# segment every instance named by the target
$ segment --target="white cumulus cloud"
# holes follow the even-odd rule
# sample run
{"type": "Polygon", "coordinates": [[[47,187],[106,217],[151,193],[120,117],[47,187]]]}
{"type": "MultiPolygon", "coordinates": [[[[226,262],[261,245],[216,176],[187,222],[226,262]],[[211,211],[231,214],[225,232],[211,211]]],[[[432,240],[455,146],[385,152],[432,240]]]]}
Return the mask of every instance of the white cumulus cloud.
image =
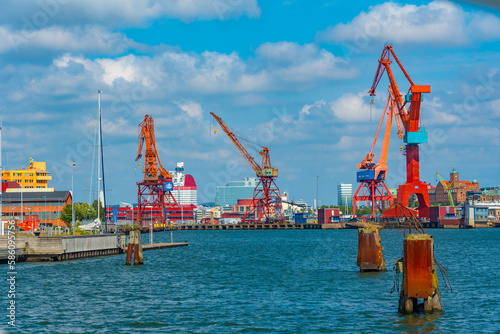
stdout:
{"type": "MultiPolygon", "coordinates": [[[[370,107],[369,102],[369,96],[365,93],[361,93],[355,94],[351,93],[347,93],[330,103],[331,110],[334,112],[335,117],[343,121],[350,122],[365,122],[369,120],[370,107]]],[[[379,110],[375,109],[376,110],[372,110],[373,114],[380,114],[379,110]]]]}
{"type": "Polygon", "coordinates": [[[191,118],[198,119],[196,120],[201,120],[203,116],[203,111],[201,106],[199,103],[192,101],[188,101],[183,103],[181,102],[175,101],[176,105],[182,110],[187,113],[187,115],[191,118]]]}
{"type": "Polygon", "coordinates": [[[113,54],[120,53],[138,44],[129,39],[122,33],[111,32],[104,28],[99,26],[71,27],[53,26],[28,32],[21,30],[15,30],[7,26],[0,26],[0,53],[4,53],[12,51],[19,52],[31,49],[41,49],[53,51],[78,52],[92,52],[90,53],[102,52],[113,54]]]}
{"type": "Polygon", "coordinates": [[[255,18],[260,16],[261,10],[256,0],[126,0],[109,0],[105,1],[97,0],[76,1],[58,0],[26,0],[21,2],[13,0],[0,1],[0,21],[21,27],[26,24],[18,18],[24,17],[32,24],[40,26],[44,24],[73,24],[90,23],[103,24],[109,27],[125,27],[142,26],[155,19],[167,18],[180,19],[184,21],[203,20],[227,20],[244,16],[255,18]]]}
{"type": "Polygon", "coordinates": [[[275,44],[267,43],[257,49],[255,58],[243,59],[235,52],[228,54],[206,51],[200,54],[172,49],[152,56],[139,56],[131,54],[122,57],[92,59],[66,54],[56,59],[54,63],[58,68],[70,70],[69,64],[81,64],[81,68],[98,80],[110,86],[119,86],[124,84],[141,85],[151,90],[158,88],[171,93],[178,92],[196,92],[196,94],[243,93],[300,90],[313,87],[325,82],[332,82],[354,77],[357,73],[351,66],[347,66],[342,59],[313,45],[301,45],[294,43],[284,42],[275,44]],[[280,61],[280,54],[287,54],[289,50],[297,56],[292,59],[280,61]]]}
{"type": "Polygon", "coordinates": [[[459,6],[449,1],[435,1],[421,5],[406,4],[402,5],[392,2],[388,2],[370,7],[369,12],[362,12],[351,21],[347,23],[339,23],[317,34],[318,40],[332,43],[350,42],[361,47],[372,41],[378,41],[386,43],[410,44],[435,44],[453,46],[467,44],[474,40],[487,40],[500,39],[500,20],[494,15],[481,12],[470,13],[466,12],[459,6]]]}

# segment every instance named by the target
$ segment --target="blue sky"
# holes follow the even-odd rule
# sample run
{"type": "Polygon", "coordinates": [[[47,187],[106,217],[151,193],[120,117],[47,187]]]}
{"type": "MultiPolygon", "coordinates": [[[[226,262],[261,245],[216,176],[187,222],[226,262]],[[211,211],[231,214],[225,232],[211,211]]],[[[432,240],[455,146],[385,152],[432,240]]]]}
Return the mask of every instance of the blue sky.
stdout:
{"type": "MultiPolygon", "coordinates": [[[[429,133],[429,144],[421,146],[421,179],[436,185],[435,170],[446,177],[454,165],[465,180],[477,179],[481,186],[500,185],[500,66],[498,62],[500,39],[499,9],[491,1],[373,2],[329,1],[189,0],[130,0],[96,1],[43,0],[39,1],[1,1],[0,6],[0,110],[3,124],[3,168],[12,169],[27,166],[29,157],[46,162],[53,175],[52,187],[69,190],[71,183],[71,160],[76,159],[75,196],[77,201],[88,201],[98,88],[102,90],[103,131],[108,199],[111,204],[136,201],[136,183],[142,177],[135,160],[137,153],[137,126],[147,112],[155,118],[157,145],[164,166],[171,171],[180,160],[197,181],[200,202],[213,201],[216,186],[255,174],[222,132],[212,133],[210,112],[214,112],[241,134],[270,148],[272,162],[280,171],[278,184],[282,190],[289,190],[291,198],[312,202],[316,195],[316,175],[320,179],[319,194],[321,204],[336,204],[336,186],[341,182],[355,184],[356,166],[369,151],[387,95],[388,78],[382,78],[371,112],[368,94],[384,44],[390,43],[415,83],[431,85],[432,93],[427,95],[421,109],[422,120],[429,133]]],[[[401,142],[393,129],[390,145],[388,187],[395,187],[405,181],[404,158],[399,149],[401,142]]],[[[394,69],[399,86],[404,92],[410,86],[398,69],[394,69]]]]}

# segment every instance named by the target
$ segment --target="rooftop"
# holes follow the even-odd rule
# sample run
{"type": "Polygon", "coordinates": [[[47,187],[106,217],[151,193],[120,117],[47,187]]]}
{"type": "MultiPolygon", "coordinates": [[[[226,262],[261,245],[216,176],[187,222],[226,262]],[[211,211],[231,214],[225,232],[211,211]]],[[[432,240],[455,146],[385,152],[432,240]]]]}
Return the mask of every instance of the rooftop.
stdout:
{"type": "Polygon", "coordinates": [[[3,193],[3,202],[20,202],[22,197],[23,201],[56,201],[65,201],[69,195],[71,197],[70,191],[63,191],[45,192],[9,192],[3,193]]]}

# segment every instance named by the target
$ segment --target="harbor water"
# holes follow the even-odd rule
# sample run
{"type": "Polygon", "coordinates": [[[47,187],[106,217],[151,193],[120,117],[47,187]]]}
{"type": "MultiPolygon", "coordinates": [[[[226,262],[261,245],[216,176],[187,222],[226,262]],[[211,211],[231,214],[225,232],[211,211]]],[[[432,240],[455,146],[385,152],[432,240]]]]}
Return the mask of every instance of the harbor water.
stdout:
{"type": "MultiPolygon", "coordinates": [[[[8,333],[263,333],[324,333],[335,332],[358,333],[420,333],[425,332],[448,333],[500,333],[500,290],[498,285],[500,229],[453,230],[427,229],[434,238],[436,259],[447,268],[453,291],[446,289],[439,274],[443,312],[431,314],[402,315],[398,313],[398,292],[390,293],[393,286],[392,262],[402,256],[403,236],[401,230],[384,230],[380,233],[388,271],[381,273],[360,273],[356,265],[357,245],[357,230],[187,231],[174,231],[174,242],[189,241],[189,247],[144,252],[144,266],[125,266],[125,255],[119,255],[62,262],[16,264],[16,327],[7,325],[8,266],[0,266],[4,280],[2,329],[8,333]]],[[[170,242],[170,232],[155,233],[154,242],[170,242]]],[[[144,234],[142,240],[150,240],[144,234]]]]}

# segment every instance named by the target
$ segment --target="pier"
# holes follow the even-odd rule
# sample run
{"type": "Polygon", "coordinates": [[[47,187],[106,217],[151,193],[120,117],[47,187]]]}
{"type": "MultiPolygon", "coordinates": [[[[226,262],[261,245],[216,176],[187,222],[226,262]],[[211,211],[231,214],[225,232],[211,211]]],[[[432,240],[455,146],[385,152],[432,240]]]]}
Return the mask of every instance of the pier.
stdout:
{"type": "MultiPolygon", "coordinates": [[[[16,236],[15,245],[15,250],[16,262],[23,262],[62,261],[102,256],[121,254],[126,251],[124,234],[104,234],[100,235],[72,236],[60,236],[46,237],[26,236],[22,235],[16,236]]],[[[151,250],[188,246],[187,242],[182,243],[166,243],[148,244],[142,245],[144,250],[151,250]]],[[[8,250],[8,236],[0,236],[0,263],[7,263],[9,253],[8,250]]]]}

